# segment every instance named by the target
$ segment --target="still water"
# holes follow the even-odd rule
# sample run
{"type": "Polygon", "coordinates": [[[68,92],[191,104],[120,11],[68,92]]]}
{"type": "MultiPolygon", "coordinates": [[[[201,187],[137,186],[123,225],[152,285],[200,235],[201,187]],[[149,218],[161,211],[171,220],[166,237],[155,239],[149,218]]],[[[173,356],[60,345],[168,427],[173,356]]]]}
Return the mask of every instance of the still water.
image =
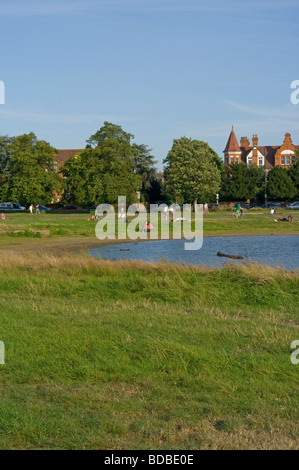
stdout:
{"type": "Polygon", "coordinates": [[[97,258],[116,260],[141,260],[149,262],[158,261],[163,258],[170,262],[175,262],[199,265],[205,265],[213,267],[221,267],[224,262],[231,261],[227,258],[218,257],[216,252],[221,251],[228,254],[244,256],[244,261],[251,260],[277,267],[281,266],[287,269],[293,270],[299,268],[299,235],[293,236],[250,236],[218,237],[204,238],[203,247],[197,251],[188,251],[184,250],[184,240],[163,240],[132,243],[118,244],[100,247],[88,250],[88,254],[97,258]],[[120,251],[122,248],[131,251],[120,251]]]}

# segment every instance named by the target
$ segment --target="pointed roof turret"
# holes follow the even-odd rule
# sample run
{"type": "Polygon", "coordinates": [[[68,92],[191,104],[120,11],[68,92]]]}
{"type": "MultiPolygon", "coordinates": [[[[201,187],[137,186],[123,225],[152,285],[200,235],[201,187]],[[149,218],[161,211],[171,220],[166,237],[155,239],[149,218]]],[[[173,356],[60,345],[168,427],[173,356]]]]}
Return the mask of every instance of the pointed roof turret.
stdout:
{"type": "Polygon", "coordinates": [[[232,125],[232,130],[231,132],[228,140],[224,152],[232,151],[237,152],[241,152],[241,150],[238,143],[233,127],[232,125]]]}

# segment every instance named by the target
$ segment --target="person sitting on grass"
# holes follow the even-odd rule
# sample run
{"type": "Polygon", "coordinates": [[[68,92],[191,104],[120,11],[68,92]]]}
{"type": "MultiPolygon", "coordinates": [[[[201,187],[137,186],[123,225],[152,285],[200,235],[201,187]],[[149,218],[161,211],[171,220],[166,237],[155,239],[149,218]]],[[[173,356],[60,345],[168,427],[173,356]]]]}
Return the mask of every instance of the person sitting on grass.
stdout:
{"type": "Polygon", "coordinates": [[[6,217],[4,213],[1,214],[1,219],[4,220],[6,219],[6,217]]]}
{"type": "Polygon", "coordinates": [[[149,222],[145,222],[142,228],[142,232],[151,232],[153,229],[153,225],[149,222]]]}
{"type": "Polygon", "coordinates": [[[286,219],[286,217],[279,219],[274,220],[277,222],[293,222],[293,216],[289,215],[286,219]]]}

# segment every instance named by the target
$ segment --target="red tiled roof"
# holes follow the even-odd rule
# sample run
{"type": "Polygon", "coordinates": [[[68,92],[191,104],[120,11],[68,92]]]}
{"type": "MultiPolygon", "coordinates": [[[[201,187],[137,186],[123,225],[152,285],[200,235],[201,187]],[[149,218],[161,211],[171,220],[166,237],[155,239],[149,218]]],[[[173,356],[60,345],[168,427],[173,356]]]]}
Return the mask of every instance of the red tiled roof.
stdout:
{"type": "Polygon", "coordinates": [[[233,129],[233,127],[231,132],[226,146],[224,152],[231,151],[240,151],[240,148],[235,134],[233,129]]]}
{"type": "Polygon", "coordinates": [[[64,150],[59,150],[56,156],[57,160],[62,162],[66,162],[72,157],[78,153],[80,153],[84,151],[84,149],[66,149],[64,150]]]}

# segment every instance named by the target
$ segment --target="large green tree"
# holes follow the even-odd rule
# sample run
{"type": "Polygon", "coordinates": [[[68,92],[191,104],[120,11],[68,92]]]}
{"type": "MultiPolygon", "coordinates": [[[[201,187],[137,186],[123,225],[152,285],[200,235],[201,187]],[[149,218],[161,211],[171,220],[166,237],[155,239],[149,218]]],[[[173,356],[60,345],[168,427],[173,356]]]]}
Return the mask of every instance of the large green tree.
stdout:
{"type": "Polygon", "coordinates": [[[242,201],[254,199],[261,190],[263,185],[264,173],[264,169],[252,165],[248,166],[244,163],[235,163],[225,168],[225,169],[222,175],[222,181],[220,193],[220,197],[222,201],[242,201]]]}
{"type": "Polygon", "coordinates": [[[111,123],[105,122],[101,129],[88,139],[87,144],[87,148],[82,153],[71,158],[63,167],[63,173],[66,178],[66,191],[65,196],[68,201],[79,205],[85,207],[106,203],[115,204],[118,202],[118,196],[126,196],[128,204],[136,201],[136,192],[141,186],[141,180],[140,176],[135,174],[136,167],[134,157],[134,151],[130,141],[134,136],[123,131],[121,127],[111,123]]]}
{"type": "Polygon", "coordinates": [[[9,178],[3,189],[2,196],[9,200],[17,201],[26,206],[32,203],[38,203],[43,204],[50,203],[54,192],[60,192],[62,187],[62,178],[56,171],[54,165],[54,156],[58,151],[49,144],[42,140],[38,140],[34,133],[18,136],[12,144],[7,148],[12,152],[8,168],[9,178]]]}
{"type": "Polygon", "coordinates": [[[190,203],[204,202],[207,200],[215,199],[215,195],[219,192],[221,181],[221,172],[218,166],[216,158],[219,158],[206,142],[191,139],[186,137],[182,137],[173,141],[173,145],[164,162],[166,165],[165,171],[166,177],[166,186],[172,197],[180,201],[190,203]]]}
{"type": "Polygon", "coordinates": [[[291,200],[295,197],[297,190],[295,184],[292,179],[289,170],[278,166],[272,169],[269,176],[267,187],[267,192],[269,199],[276,200],[291,200]]]}

